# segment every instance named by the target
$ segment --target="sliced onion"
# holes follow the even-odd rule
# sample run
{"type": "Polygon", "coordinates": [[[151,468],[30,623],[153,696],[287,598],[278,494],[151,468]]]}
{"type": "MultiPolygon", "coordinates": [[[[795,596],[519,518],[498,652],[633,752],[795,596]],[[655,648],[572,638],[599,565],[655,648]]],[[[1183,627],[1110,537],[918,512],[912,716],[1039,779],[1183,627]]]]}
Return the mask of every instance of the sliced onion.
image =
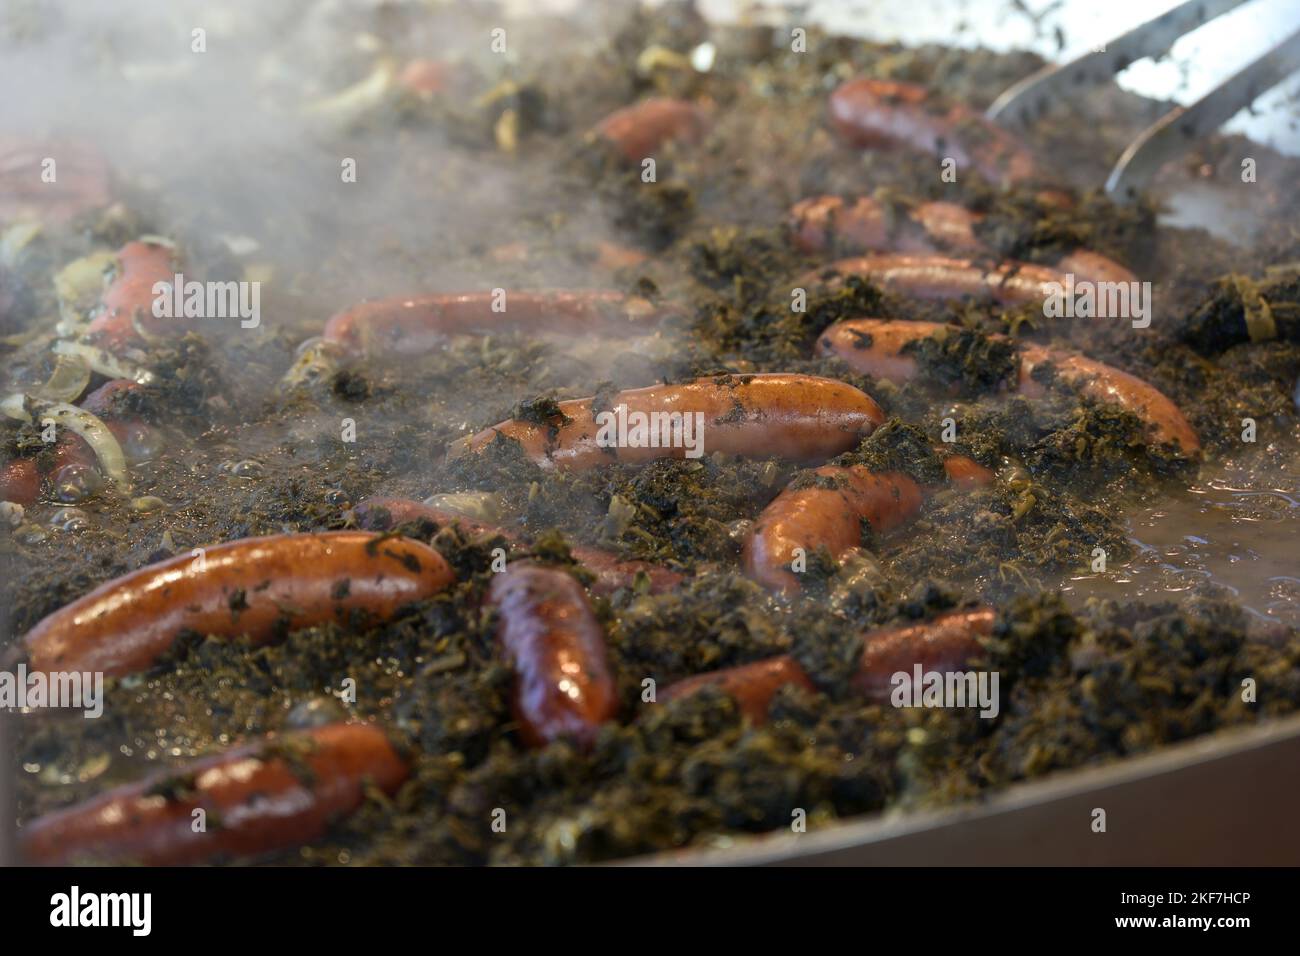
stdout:
{"type": "Polygon", "coordinates": [[[107,351],[85,343],[66,340],[61,340],[54,343],[52,350],[59,355],[77,356],[83,359],[90,369],[110,378],[131,380],[141,385],[152,384],[156,378],[154,374],[107,351]]]}
{"type": "Polygon", "coordinates": [[[30,400],[22,393],[13,393],[0,400],[0,411],[9,417],[38,424],[45,419],[50,419],[81,437],[94,452],[99,462],[101,472],[122,492],[129,492],[130,486],[124,453],[119,443],[103,421],[88,411],[66,403],[30,400]],[[30,403],[30,413],[26,409],[30,403]]]}
{"type": "Polygon", "coordinates": [[[53,371],[45,383],[29,392],[33,399],[51,402],[72,402],[82,395],[91,378],[91,369],[83,356],[59,354],[53,371]]]}
{"type": "Polygon", "coordinates": [[[500,521],[503,511],[503,502],[500,495],[490,492],[438,493],[423,500],[423,505],[454,512],[470,518],[492,522],[500,521]]]}

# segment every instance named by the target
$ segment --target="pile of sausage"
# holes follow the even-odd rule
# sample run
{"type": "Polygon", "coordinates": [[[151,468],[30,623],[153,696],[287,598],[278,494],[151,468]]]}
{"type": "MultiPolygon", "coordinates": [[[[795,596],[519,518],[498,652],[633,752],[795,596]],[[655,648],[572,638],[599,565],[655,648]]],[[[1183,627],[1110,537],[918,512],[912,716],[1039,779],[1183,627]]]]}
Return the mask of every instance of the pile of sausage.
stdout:
{"type": "MultiPolygon", "coordinates": [[[[110,582],[43,619],[24,639],[30,668],[43,671],[87,670],[122,676],[154,668],[183,632],[269,641],[289,630],[335,621],[354,627],[383,622],[405,605],[433,597],[456,584],[456,575],[437,549],[391,531],[419,520],[519,542],[520,534],[404,499],[374,498],[353,511],[359,530],[246,539],[156,564],[110,582]]],[[[187,863],[263,853],[313,840],[362,803],[367,785],[393,793],[409,775],[410,761],[377,726],[333,724],[243,746],[170,775],[137,783],[30,822],[21,829],[21,848],[32,863],[127,860],[158,864],[187,863]],[[195,828],[199,810],[213,825],[195,828]]],[[[623,391],[605,401],[633,412],[702,413],[708,450],[759,459],[775,457],[813,466],[762,510],[743,545],[743,570],[756,581],[787,599],[801,590],[793,558],[822,551],[841,561],[860,545],[863,523],[880,534],[907,525],[936,490],[906,474],[826,463],[856,446],[886,419],[871,396],[839,380],[800,374],[723,375],[623,391]]],[[[979,218],[951,203],[924,203],[900,223],[869,199],[814,197],[792,209],[792,241],[803,251],[853,254],[829,267],[840,276],[860,275],[909,297],[1031,302],[1063,271],[1100,278],[1132,277],[1122,266],[1086,251],[1074,252],[1052,269],[1013,262],[985,268],[959,254],[987,256],[973,229],[979,218]]],[[[531,747],[562,740],[587,749],[623,711],[600,625],[581,579],[562,569],[520,559],[495,576],[483,599],[495,615],[500,649],[517,672],[513,704],[521,741],[531,747]]],[[[596,336],[656,327],[676,309],[611,291],[511,292],[507,311],[494,311],[484,293],[446,294],[362,303],[328,320],[320,340],[340,358],[425,353],[453,335],[515,330],[596,336]]],[[[897,144],[947,157],[998,184],[1020,184],[1036,178],[1036,164],[1026,147],[960,105],[936,106],[920,86],[854,79],[830,96],[831,126],[851,145],[897,144]]],[[[868,702],[886,699],[890,675],[919,663],[927,669],[959,669],[982,654],[981,639],[994,632],[996,612],[985,607],[954,611],[929,621],[866,633],[853,687],[868,702]]],[[[1080,355],[1031,345],[1019,350],[1018,392],[1042,395],[1044,367],[1085,395],[1129,409],[1147,426],[1149,438],[1192,460],[1200,454],[1197,437],[1175,404],[1146,382],[1080,355]]],[[[684,455],[674,447],[613,448],[598,443],[594,397],[559,403],[558,424],[510,419],[455,443],[449,456],[476,456],[497,441],[512,441],[544,469],[582,470],[684,455]]],[[[861,317],[822,330],[815,348],[861,374],[901,383],[918,374],[908,344],[947,333],[942,325],[861,317]]],[[[98,345],[115,351],[135,341],[155,279],[170,279],[176,265],[166,249],[135,242],[120,250],[118,275],[89,334],[98,345]]],[[[611,115],[590,133],[633,162],[672,140],[689,143],[706,135],[708,111],[686,102],[654,98],[611,115]]],[[[772,696],[786,686],[817,690],[795,658],[783,656],[684,680],[660,692],[661,703],[712,688],[731,697],[748,721],[764,723],[772,696]]],[[[590,572],[593,595],[637,585],[655,594],[680,585],[680,573],[592,548],[576,548],[573,558],[590,572]]],[[[968,457],[944,455],[946,486],[965,491],[990,485],[994,474],[968,457]]],[[[4,498],[35,500],[42,475],[15,461],[0,479],[4,498]]]]}

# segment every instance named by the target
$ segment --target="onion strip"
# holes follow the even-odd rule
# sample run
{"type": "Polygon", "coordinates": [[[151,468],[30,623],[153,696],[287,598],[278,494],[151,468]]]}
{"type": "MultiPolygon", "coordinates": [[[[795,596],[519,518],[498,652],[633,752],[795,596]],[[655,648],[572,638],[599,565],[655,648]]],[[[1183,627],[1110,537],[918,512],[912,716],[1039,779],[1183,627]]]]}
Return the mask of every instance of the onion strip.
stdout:
{"type": "Polygon", "coordinates": [[[82,395],[91,378],[91,370],[83,356],[59,354],[53,371],[45,383],[27,393],[34,399],[53,402],[73,402],[82,395]]]}
{"type": "Polygon", "coordinates": [[[54,343],[52,350],[58,355],[78,356],[86,362],[90,369],[110,378],[131,380],[141,385],[151,384],[155,379],[154,374],[103,349],[84,343],[66,340],[61,340],[54,343]]]}
{"type": "Polygon", "coordinates": [[[130,485],[124,452],[113,434],[102,420],[88,411],[66,403],[34,400],[22,393],[12,393],[0,401],[0,410],[9,417],[38,424],[47,419],[81,437],[94,452],[104,475],[123,493],[129,492],[130,485]]]}

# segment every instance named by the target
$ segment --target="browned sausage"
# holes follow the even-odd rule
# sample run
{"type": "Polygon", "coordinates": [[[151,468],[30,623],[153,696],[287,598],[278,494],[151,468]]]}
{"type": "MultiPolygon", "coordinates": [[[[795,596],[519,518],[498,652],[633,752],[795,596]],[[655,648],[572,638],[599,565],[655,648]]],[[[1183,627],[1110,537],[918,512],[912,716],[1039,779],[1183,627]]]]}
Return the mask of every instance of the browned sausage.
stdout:
{"type": "Polygon", "coordinates": [[[814,471],[816,483],[806,487],[782,491],[762,512],[743,545],[743,560],[747,574],[767,587],[790,595],[800,589],[798,577],[791,569],[796,549],[802,549],[804,557],[810,560],[819,548],[825,548],[837,562],[861,543],[861,522],[866,521],[874,532],[882,534],[908,523],[919,512],[924,492],[916,482],[902,473],[873,474],[863,465],[847,467],[825,466],[814,471]]]}
{"type": "MultiPolygon", "coordinates": [[[[1051,366],[1059,378],[1100,402],[1116,404],[1141,418],[1155,442],[1175,447],[1183,456],[1194,458],[1200,455],[1200,440],[1178,407],[1149,383],[1105,364],[1071,352],[1028,345],[1021,352],[1019,377],[1014,387],[1029,398],[1044,395],[1044,387],[1030,376],[1036,367],[1051,366]]],[[[900,383],[916,376],[916,361],[903,351],[907,344],[943,333],[947,327],[940,323],[863,319],[840,322],[824,331],[818,340],[817,351],[819,355],[835,355],[858,372],[900,383]]]]}
{"type": "MultiPolygon", "coordinates": [[[[435,508],[409,499],[389,498],[370,498],[358,504],[353,513],[358,525],[369,530],[386,530],[404,523],[424,519],[443,527],[458,525],[472,536],[499,534],[516,543],[523,538],[517,530],[474,521],[456,513],[435,508]]],[[[633,588],[639,574],[645,573],[651,594],[662,593],[673,589],[681,583],[683,575],[662,566],[643,561],[622,559],[604,550],[583,546],[572,546],[570,554],[596,577],[589,589],[596,595],[609,596],[621,588],[633,588]]]]}
{"type": "Polygon", "coordinates": [[[29,864],[58,865],[87,862],[181,865],[260,854],[308,843],[321,837],[332,823],[359,808],[367,782],[391,794],[408,777],[408,767],[379,729],[369,725],[336,723],[235,748],[225,753],[115,789],[83,803],[41,817],[22,828],[19,838],[20,852],[29,864]],[[202,810],[205,828],[196,832],[196,810],[202,810]]]}
{"type": "Polygon", "coordinates": [[[780,689],[786,686],[797,686],[809,691],[815,691],[814,687],[801,666],[791,656],[784,655],[752,663],[689,677],[670,685],[658,696],[661,704],[697,693],[706,687],[715,687],[736,701],[742,714],[753,724],[760,725],[766,722],[768,710],[772,699],[780,689]]]}
{"type": "Polygon", "coordinates": [[[892,674],[902,672],[911,675],[916,664],[921,664],[923,671],[952,671],[966,669],[969,661],[983,652],[978,637],[991,635],[996,615],[990,607],[973,610],[950,612],[923,623],[868,632],[864,637],[864,647],[859,667],[852,681],[853,688],[870,700],[883,703],[890,699],[892,674]]]}
{"type": "MultiPolygon", "coordinates": [[[[872,630],[863,635],[863,651],[850,686],[872,703],[888,703],[892,690],[891,677],[901,671],[911,676],[917,663],[926,671],[961,671],[984,652],[979,638],[991,635],[996,616],[990,607],[945,613],[925,623],[872,630]]],[[[815,689],[803,669],[791,656],[783,655],[754,663],[693,676],[668,686],[659,697],[662,702],[681,698],[715,686],[737,701],[743,714],[754,724],[765,724],[770,701],[783,686],[798,686],[810,691],[815,689]]]]}
{"type": "MultiPolygon", "coordinates": [[[[778,457],[795,460],[824,460],[851,448],[885,421],[883,412],[872,398],[841,381],[798,374],[770,373],[707,377],[683,384],[654,386],[621,392],[606,401],[606,412],[625,407],[630,425],[636,425],[631,416],[644,413],[665,424],[672,417],[703,415],[701,432],[703,454],[720,452],[754,458],[778,457]]],[[[685,439],[673,442],[652,424],[643,447],[618,447],[615,441],[604,442],[591,398],[557,403],[564,420],[543,423],[509,419],[454,444],[451,455],[480,451],[500,436],[519,441],[527,455],[542,467],[583,470],[614,462],[641,463],[664,457],[686,457],[685,439]]],[[[608,439],[615,435],[611,418],[608,439]]]]}
{"type": "Polygon", "coordinates": [[[584,291],[509,292],[500,300],[491,291],[389,298],[361,303],[330,318],[323,329],[323,338],[357,354],[420,354],[441,346],[450,335],[476,335],[512,331],[582,335],[652,330],[657,323],[676,312],[670,308],[661,308],[642,298],[628,296],[615,291],[588,290],[584,291]]]}
{"type": "Polygon", "coordinates": [[[689,102],[676,99],[655,97],[615,111],[604,118],[595,128],[596,134],[611,144],[630,162],[639,162],[670,141],[697,142],[703,134],[706,124],[704,110],[689,102]]]}
{"type": "Polygon", "coordinates": [[[114,676],[149,668],[183,630],[228,637],[244,634],[261,643],[288,629],[308,627],[332,620],[349,621],[360,611],[378,620],[392,615],[401,606],[430,596],[453,583],[454,573],[440,554],[415,541],[361,532],[346,531],[251,538],[213,546],[198,557],[184,555],[146,567],[113,580],[41,620],[28,634],[25,640],[33,671],[100,671],[114,676]]]}
{"type": "Polygon", "coordinates": [[[977,112],[961,104],[947,104],[920,85],[862,78],[843,82],[829,97],[829,109],[832,126],[851,145],[867,147],[900,145],[940,158],[952,158],[959,169],[974,169],[990,182],[1009,186],[1037,176],[1035,158],[1019,140],[977,112]]]}
{"type": "Polygon", "coordinates": [[[1013,305],[1045,301],[1054,291],[1052,283],[1064,287],[1066,280],[1063,274],[1039,265],[1008,261],[985,267],[971,260],[932,254],[877,254],[838,260],[810,275],[804,277],[803,284],[817,284],[828,270],[838,273],[840,277],[831,279],[829,284],[835,285],[849,275],[864,278],[901,295],[927,300],[971,299],[1013,305]]]}
{"type": "Polygon", "coordinates": [[[126,244],[117,253],[117,274],[101,297],[101,309],[88,326],[88,334],[101,346],[111,351],[142,343],[135,321],[152,334],[175,334],[181,330],[183,318],[161,319],[153,317],[154,286],[161,281],[171,285],[175,280],[176,266],[174,251],[169,247],[158,243],[135,241],[126,244]]]}
{"type": "MultiPolygon", "coordinates": [[[[839,255],[854,255],[871,252],[992,254],[990,249],[973,230],[984,217],[951,202],[924,202],[912,209],[910,214],[891,214],[884,205],[869,197],[859,198],[851,203],[836,196],[821,196],[800,201],[791,209],[791,232],[795,246],[805,252],[829,252],[839,255]]],[[[1075,250],[1059,260],[1053,268],[1060,275],[1073,274],[1078,281],[1103,282],[1137,282],[1136,275],[1108,257],[1085,250],[1075,250]]]]}
{"type": "Polygon", "coordinates": [[[942,460],[945,472],[951,485],[959,490],[970,490],[990,486],[996,477],[992,471],[969,457],[958,454],[950,454],[942,460]]]}
{"type": "Polygon", "coordinates": [[[513,703],[524,741],[531,746],[541,746],[566,736],[587,747],[593,742],[601,724],[613,719],[619,708],[614,681],[607,664],[604,633],[576,579],[565,572],[525,563],[509,565],[506,571],[494,576],[487,598],[499,614],[498,635],[518,675],[513,703]]]}
{"type": "Polygon", "coordinates": [[[1132,413],[1145,423],[1150,436],[1159,444],[1172,446],[1184,456],[1192,458],[1200,457],[1201,448],[1198,436],[1176,404],[1152,385],[1133,375],[1079,354],[1029,345],[1021,353],[1019,391],[1030,398],[1045,395],[1045,388],[1030,376],[1037,367],[1050,366],[1059,378],[1079,389],[1081,393],[1103,403],[1116,405],[1132,413]]]}

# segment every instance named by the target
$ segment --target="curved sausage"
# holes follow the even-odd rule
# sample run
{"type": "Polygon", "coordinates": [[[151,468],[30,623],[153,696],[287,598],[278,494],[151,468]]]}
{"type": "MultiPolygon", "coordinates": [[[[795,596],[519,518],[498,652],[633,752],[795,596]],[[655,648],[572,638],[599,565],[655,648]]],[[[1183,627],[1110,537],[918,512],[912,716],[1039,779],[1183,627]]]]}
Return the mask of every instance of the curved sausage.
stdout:
{"type": "MultiPolygon", "coordinates": [[[[991,254],[991,249],[975,234],[975,227],[984,217],[957,204],[939,201],[921,203],[908,214],[892,215],[881,202],[864,196],[850,203],[836,196],[820,196],[797,202],[791,209],[791,233],[795,246],[805,252],[830,252],[840,255],[855,255],[867,252],[991,254]]],[[[1085,250],[1076,250],[1060,258],[1053,268],[1060,274],[1073,274],[1078,281],[1101,282],[1137,282],[1136,275],[1108,257],[1085,250]]]]}
{"type": "Polygon", "coordinates": [[[891,676],[901,671],[911,675],[916,664],[921,664],[923,671],[955,671],[965,669],[971,659],[981,654],[983,649],[978,637],[991,635],[996,616],[994,610],[986,607],[972,610],[949,612],[927,622],[872,631],[864,635],[864,646],[858,669],[851,681],[853,689],[871,701],[888,702],[892,690],[891,676]]]}
{"type": "MultiPolygon", "coordinates": [[[[1115,404],[1139,417],[1146,425],[1152,440],[1172,446],[1189,459],[1199,456],[1201,449],[1198,437],[1178,407],[1154,386],[1128,373],[1076,353],[1030,345],[1021,350],[1019,377],[1014,386],[1029,399],[1045,395],[1045,388],[1031,376],[1036,367],[1051,367],[1059,378],[1100,403],[1115,404]]],[[[908,343],[942,334],[947,327],[941,323],[859,319],[841,322],[828,328],[818,339],[817,354],[837,356],[856,371],[901,384],[917,375],[916,361],[902,351],[908,343]]]]}
{"type": "Polygon", "coordinates": [[[176,273],[175,253],[171,247],[158,243],[135,241],[126,244],[116,253],[118,265],[116,276],[101,296],[101,309],[88,326],[88,334],[100,345],[112,351],[144,343],[134,325],[135,320],[152,333],[161,334],[178,331],[183,318],[159,319],[153,317],[154,285],[159,282],[174,283],[176,273]]]}
{"type": "Polygon", "coordinates": [[[24,826],[19,835],[19,850],[28,863],[59,866],[82,862],[181,865],[260,854],[308,843],[321,837],[335,821],[361,807],[367,782],[391,795],[409,775],[408,765],[394,750],[384,733],[371,725],[336,723],[247,745],[111,791],[73,807],[48,814],[24,826]],[[196,810],[203,810],[206,828],[195,833],[196,810]]]}
{"type": "Polygon", "coordinates": [[[952,158],[960,169],[974,169],[991,182],[1006,186],[1032,179],[1037,175],[1035,159],[1024,144],[979,113],[961,104],[946,104],[922,86],[908,83],[860,78],[843,82],[829,97],[830,122],[838,134],[853,146],[867,147],[900,145],[941,158],[952,158]]]}
{"type": "MultiPolygon", "coordinates": [[[[990,300],[1005,306],[1046,301],[1056,287],[1065,288],[1065,275],[1042,266],[1012,261],[1006,261],[986,267],[971,260],[932,254],[877,254],[838,260],[803,279],[806,284],[817,284],[828,270],[840,274],[828,284],[835,285],[848,275],[864,278],[899,294],[919,299],[939,301],[961,299],[990,300]]],[[[1105,302],[1098,302],[1098,317],[1109,317],[1103,314],[1105,302]]]]}
{"type": "Polygon", "coordinates": [[[791,567],[799,548],[807,560],[820,548],[825,548],[837,562],[861,544],[861,522],[866,521],[874,532],[882,534],[908,523],[919,513],[923,500],[922,488],[907,475],[895,472],[876,474],[860,464],[847,467],[825,466],[814,471],[818,481],[810,486],[782,491],[761,513],[743,545],[743,560],[746,574],[769,588],[789,595],[801,589],[798,577],[791,567]]]}
{"type": "Polygon", "coordinates": [[[1191,458],[1200,457],[1201,447],[1197,434],[1176,404],[1152,385],[1133,375],[1079,354],[1028,345],[1021,353],[1019,392],[1030,398],[1044,395],[1047,390],[1030,376],[1036,368],[1045,366],[1054,369],[1057,376],[1084,394],[1104,404],[1114,404],[1132,413],[1145,423],[1150,436],[1158,443],[1175,447],[1182,455],[1191,458]]]}
{"type": "Polygon", "coordinates": [[[620,392],[606,402],[607,419],[598,424],[592,398],[557,403],[563,418],[550,422],[508,420],[455,443],[452,456],[481,451],[499,436],[519,441],[527,455],[541,467],[583,470],[614,462],[641,463],[664,457],[686,458],[687,435],[684,430],[675,442],[669,432],[670,416],[699,427],[694,434],[703,454],[721,452],[753,458],[778,457],[797,460],[824,460],[853,447],[885,420],[883,412],[872,398],[841,381],[798,374],[770,373],[705,378],[682,384],[653,386],[620,392]],[[626,408],[627,426],[621,429],[628,441],[619,444],[619,408],[626,408]],[[646,415],[649,431],[635,432],[637,414],[646,415]]]}
{"type": "Polygon", "coordinates": [[[494,577],[488,592],[488,603],[499,612],[498,636],[518,675],[513,703],[523,739],[529,746],[541,746],[569,736],[582,746],[591,746],[601,724],[613,719],[618,711],[616,688],[607,663],[604,634],[578,581],[565,572],[530,564],[512,564],[494,577]]]}
{"type": "Polygon", "coordinates": [[[659,697],[660,704],[695,694],[707,687],[714,687],[735,700],[743,716],[756,726],[766,723],[768,710],[772,699],[780,689],[786,686],[796,686],[811,692],[816,689],[803,669],[792,656],[784,655],[748,664],[689,677],[672,684],[663,690],[659,697]]]}
{"type": "MultiPolygon", "coordinates": [[[[979,638],[991,635],[997,614],[989,607],[949,612],[923,623],[872,630],[863,635],[863,651],[849,685],[871,703],[888,703],[892,690],[891,677],[900,671],[912,675],[914,666],[920,664],[924,670],[941,672],[963,670],[984,652],[979,638]]],[[[793,656],[784,655],[745,665],[697,675],[670,685],[659,695],[662,702],[685,697],[713,686],[735,699],[745,717],[758,726],[766,722],[770,701],[783,686],[798,686],[810,691],[816,689],[793,656]]]]}
{"type": "Polygon", "coordinates": [[[661,320],[677,313],[671,308],[656,306],[647,300],[613,291],[588,290],[582,291],[511,292],[499,299],[492,291],[390,298],[360,303],[330,318],[323,329],[323,338],[356,354],[417,354],[433,350],[454,334],[480,335],[508,331],[555,333],[571,335],[606,334],[653,329],[661,320]]]}
{"type": "Polygon", "coordinates": [[[44,671],[100,671],[113,676],[150,668],[184,630],[229,637],[245,634],[258,643],[268,641],[278,633],[337,620],[348,623],[359,611],[379,620],[390,616],[402,606],[435,594],[454,582],[454,572],[438,553],[418,542],[362,532],[347,531],[249,538],[207,548],[201,557],[182,555],[116,578],[41,620],[25,637],[32,670],[44,671]]]}
{"type": "MultiPolygon", "coordinates": [[[[353,512],[358,525],[369,530],[384,531],[404,523],[424,519],[443,527],[458,525],[472,536],[499,534],[514,542],[522,541],[522,537],[516,530],[475,521],[459,514],[435,508],[410,499],[388,498],[370,498],[358,504],[353,512]]],[[[657,594],[672,590],[682,582],[685,575],[646,561],[624,559],[601,549],[583,546],[570,546],[570,554],[596,577],[589,589],[595,595],[608,597],[619,589],[633,587],[639,574],[645,574],[648,579],[650,593],[657,594]]]]}
{"type": "Polygon", "coordinates": [[[633,105],[616,110],[600,121],[595,128],[596,135],[607,141],[629,162],[639,162],[670,141],[697,142],[703,135],[707,120],[703,110],[690,102],[673,98],[653,97],[633,105]]]}

